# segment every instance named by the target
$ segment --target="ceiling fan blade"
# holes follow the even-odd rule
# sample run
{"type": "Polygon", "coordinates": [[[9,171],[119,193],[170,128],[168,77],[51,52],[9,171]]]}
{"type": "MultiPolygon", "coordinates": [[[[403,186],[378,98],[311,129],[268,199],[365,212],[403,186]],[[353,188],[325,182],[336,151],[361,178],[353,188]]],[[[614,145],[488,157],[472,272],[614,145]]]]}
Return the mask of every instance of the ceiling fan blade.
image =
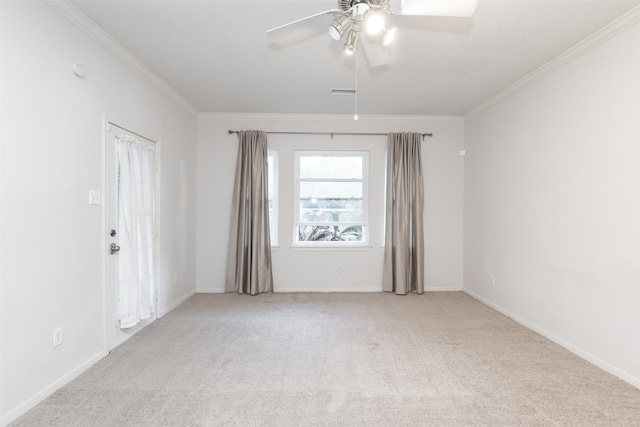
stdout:
{"type": "Polygon", "coordinates": [[[289,44],[301,41],[318,35],[323,32],[327,32],[329,26],[335,18],[336,14],[342,12],[338,10],[328,10],[323,12],[300,19],[275,28],[271,29],[266,32],[269,38],[281,44],[289,44]]]}
{"type": "Polygon", "coordinates": [[[447,17],[469,17],[473,15],[477,6],[477,0],[402,0],[401,4],[400,15],[407,15],[438,16],[447,17]]]}
{"type": "Polygon", "coordinates": [[[394,27],[400,29],[406,29],[453,34],[458,34],[467,35],[473,26],[472,20],[463,18],[457,19],[450,17],[433,16],[407,15],[393,15],[388,18],[389,27],[394,27]]]}

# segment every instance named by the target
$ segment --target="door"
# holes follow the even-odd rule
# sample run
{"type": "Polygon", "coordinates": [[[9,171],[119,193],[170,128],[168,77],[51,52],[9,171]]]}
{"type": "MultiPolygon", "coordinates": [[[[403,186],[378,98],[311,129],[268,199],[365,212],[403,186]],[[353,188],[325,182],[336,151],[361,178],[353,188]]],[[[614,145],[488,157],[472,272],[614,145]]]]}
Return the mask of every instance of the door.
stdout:
{"type": "Polygon", "coordinates": [[[109,352],[118,347],[157,318],[157,295],[155,286],[157,247],[157,235],[155,205],[157,190],[157,143],[111,123],[107,123],[107,153],[106,157],[107,181],[106,207],[107,211],[106,231],[107,235],[106,292],[106,339],[109,352]],[[142,190],[146,196],[151,198],[144,203],[152,205],[136,209],[137,204],[132,201],[131,188],[141,185],[145,186],[142,190]],[[128,150],[142,147],[144,161],[153,165],[147,168],[132,165],[141,163],[132,160],[128,150]],[[139,275],[136,269],[138,264],[145,264],[139,275]],[[141,243],[134,241],[141,235],[144,235],[141,243]],[[132,219],[140,226],[131,226],[132,219]],[[130,307],[141,307],[137,312],[130,307]]]}

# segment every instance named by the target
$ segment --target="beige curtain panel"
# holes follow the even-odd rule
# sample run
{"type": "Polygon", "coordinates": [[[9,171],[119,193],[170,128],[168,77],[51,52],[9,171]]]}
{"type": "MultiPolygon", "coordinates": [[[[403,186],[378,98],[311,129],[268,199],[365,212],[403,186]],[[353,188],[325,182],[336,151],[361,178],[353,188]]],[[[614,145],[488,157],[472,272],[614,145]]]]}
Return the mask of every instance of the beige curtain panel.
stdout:
{"type": "Polygon", "coordinates": [[[383,291],[405,294],[414,291],[420,294],[424,293],[424,285],[423,198],[423,179],[421,159],[421,135],[417,133],[391,133],[388,140],[387,159],[387,177],[384,262],[383,275],[383,291]]]}
{"type": "Polygon", "coordinates": [[[267,133],[262,131],[239,131],[239,145],[232,206],[232,217],[229,241],[225,291],[230,292],[246,293],[252,295],[273,291],[273,284],[269,227],[268,186],[267,133]]]}

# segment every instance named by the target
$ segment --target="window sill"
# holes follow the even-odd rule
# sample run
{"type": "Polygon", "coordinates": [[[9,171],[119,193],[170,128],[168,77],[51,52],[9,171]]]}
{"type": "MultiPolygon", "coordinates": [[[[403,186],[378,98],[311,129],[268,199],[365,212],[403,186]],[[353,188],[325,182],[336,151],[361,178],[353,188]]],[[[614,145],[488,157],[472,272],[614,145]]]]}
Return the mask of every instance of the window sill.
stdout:
{"type": "Polygon", "coordinates": [[[366,244],[362,245],[299,245],[293,245],[289,247],[293,251],[311,252],[315,251],[319,252],[336,251],[370,251],[373,246],[366,244]]]}

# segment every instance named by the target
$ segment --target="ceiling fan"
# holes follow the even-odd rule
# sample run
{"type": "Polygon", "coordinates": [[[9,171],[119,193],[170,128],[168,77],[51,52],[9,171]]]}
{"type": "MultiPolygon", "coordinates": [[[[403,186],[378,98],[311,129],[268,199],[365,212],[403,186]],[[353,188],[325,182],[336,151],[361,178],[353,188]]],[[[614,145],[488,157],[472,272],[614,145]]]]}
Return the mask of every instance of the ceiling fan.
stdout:
{"type": "Polygon", "coordinates": [[[344,51],[348,56],[356,53],[359,44],[362,44],[370,66],[374,67],[386,64],[388,55],[385,49],[393,40],[397,26],[402,26],[402,20],[397,18],[403,16],[450,17],[469,17],[473,15],[477,4],[477,0],[338,0],[338,9],[332,9],[297,20],[267,31],[268,37],[277,42],[305,39],[319,34],[328,28],[329,34],[334,40],[340,40],[346,33],[346,39],[344,45],[344,51]],[[399,13],[392,11],[397,8],[397,3],[400,3],[399,13]],[[361,38],[362,33],[367,36],[361,38]]]}

